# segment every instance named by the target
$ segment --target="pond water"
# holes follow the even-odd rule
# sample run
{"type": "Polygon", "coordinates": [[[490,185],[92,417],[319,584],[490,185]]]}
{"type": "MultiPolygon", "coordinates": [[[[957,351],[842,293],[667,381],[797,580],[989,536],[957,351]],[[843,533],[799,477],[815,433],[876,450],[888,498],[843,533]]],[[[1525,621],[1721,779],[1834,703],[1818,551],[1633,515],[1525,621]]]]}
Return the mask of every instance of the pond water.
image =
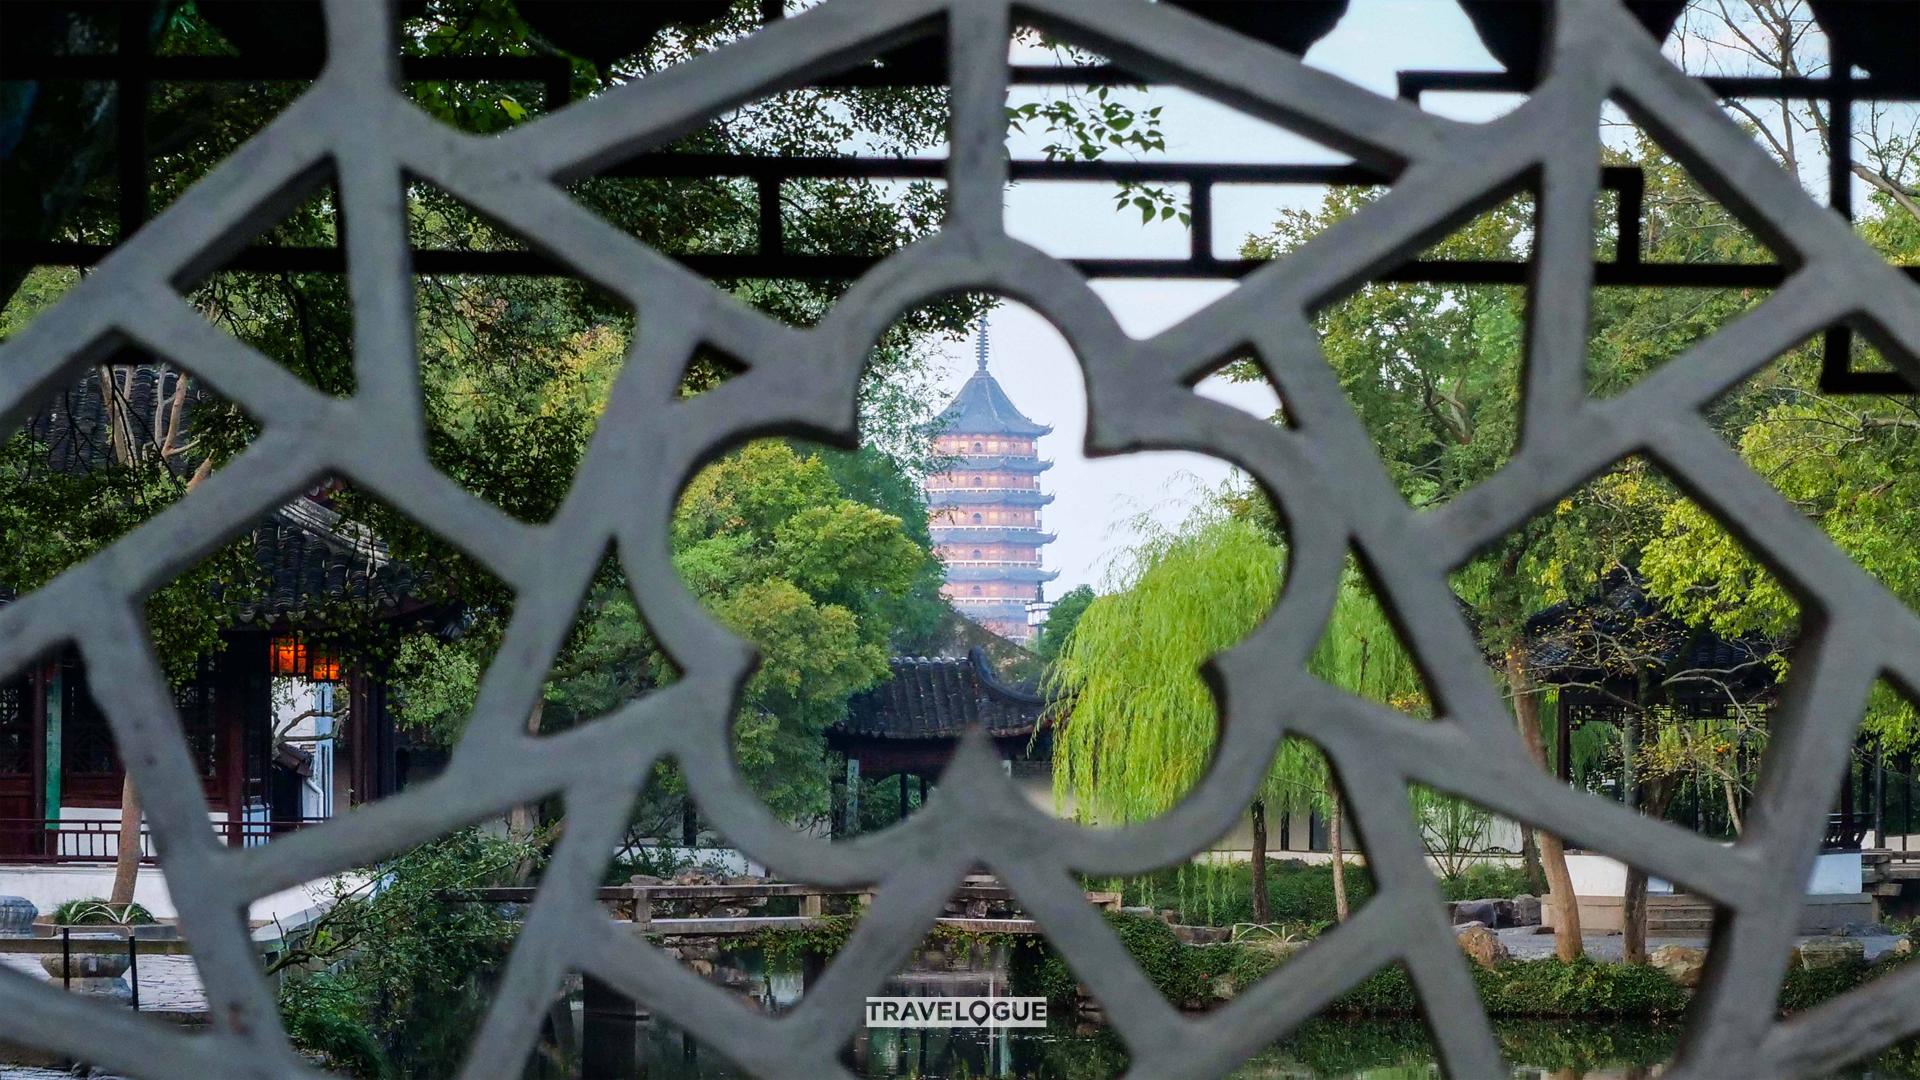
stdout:
{"type": "MultiPolygon", "coordinates": [[[[1102,1080],[1125,1073],[1128,1057],[1123,1042],[1106,1028],[1057,1019],[1046,1028],[987,1031],[924,1029],[863,1029],[842,1058],[854,1074],[875,1080],[1102,1080]]],[[[1493,1027],[1514,1077],[1552,1080],[1627,1080],[1658,1076],[1679,1045],[1681,1025],[1631,1021],[1498,1020],[1493,1027]]],[[[1327,1018],[1310,1021],[1286,1039],[1267,1047],[1230,1075],[1243,1080],[1267,1080],[1342,1077],[1394,1080],[1440,1076],[1432,1041],[1417,1019],[1327,1018]]],[[[749,1075],[671,1025],[646,1019],[610,1021],[604,1017],[582,1023],[582,1037],[562,1059],[550,1053],[528,1070],[528,1080],[548,1080],[585,1075],[642,1075],[652,1080],[748,1080],[749,1075]],[[583,1043],[597,1056],[614,1047],[614,1058],[599,1057],[597,1066],[581,1061],[583,1043]]],[[[769,972],[755,958],[731,959],[721,979],[776,1011],[792,1006],[804,989],[798,971],[780,964],[769,972]]],[[[941,972],[904,975],[879,991],[887,995],[1007,994],[1004,977],[996,972],[941,972]]],[[[1858,1080],[1920,1080],[1920,1050],[1894,1054],[1837,1075],[1858,1080]]]]}
{"type": "MultiPolygon", "coordinates": [[[[862,1033],[844,1060],[856,1075],[877,1080],[899,1078],[942,1080],[1099,1080],[1124,1073],[1128,1059],[1120,1039],[1104,1029],[1089,1030],[1058,1022],[1048,1028],[1007,1032],[884,1030],[862,1033]]],[[[1313,1019],[1291,1037],[1266,1048],[1230,1075],[1241,1080],[1354,1077],[1370,1080],[1405,1080],[1440,1076],[1430,1040],[1419,1021],[1388,1019],[1313,1019]]],[[[1495,1031],[1516,1078],[1551,1080],[1633,1080],[1658,1076],[1678,1044],[1681,1028],[1674,1024],[1573,1021],[1496,1022],[1495,1031]]],[[[643,1024],[637,1033],[640,1074],[652,1080],[748,1080],[749,1075],[665,1024],[643,1024]]],[[[1897,1067],[1862,1067],[1838,1075],[1859,1080],[1910,1080],[1916,1073],[1897,1067]]]]}

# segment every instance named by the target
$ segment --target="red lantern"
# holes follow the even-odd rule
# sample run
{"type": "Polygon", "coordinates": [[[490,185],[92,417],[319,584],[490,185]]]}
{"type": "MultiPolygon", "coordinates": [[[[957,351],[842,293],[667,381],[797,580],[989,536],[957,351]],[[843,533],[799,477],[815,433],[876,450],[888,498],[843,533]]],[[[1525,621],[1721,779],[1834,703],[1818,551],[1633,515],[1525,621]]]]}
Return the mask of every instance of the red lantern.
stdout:
{"type": "Polygon", "coordinates": [[[338,656],[329,648],[321,646],[309,648],[307,658],[307,676],[312,682],[335,683],[341,681],[342,675],[338,656]]]}
{"type": "Polygon", "coordinates": [[[307,668],[307,649],[305,641],[297,635],[285,634],[275,636],[270,643],[270,670],[272,675],[287,677],[305,677],[307,668]]]}
{"type": "Polygon", "coordinates": [[[338,655],[327,646],[311,645],[298,634],[281,634],[271,639],[269,647],[270,672],[273,676],[299,678],[317,682],[331,683],[343,681],[342,667],[338,655]]]}

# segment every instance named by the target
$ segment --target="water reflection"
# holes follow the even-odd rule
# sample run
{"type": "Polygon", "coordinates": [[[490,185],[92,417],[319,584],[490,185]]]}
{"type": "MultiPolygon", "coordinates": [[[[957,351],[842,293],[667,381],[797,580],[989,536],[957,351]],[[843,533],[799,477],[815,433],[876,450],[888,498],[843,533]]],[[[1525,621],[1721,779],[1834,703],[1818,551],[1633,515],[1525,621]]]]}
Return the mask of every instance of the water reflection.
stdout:
{"type": "MultiPolygon", "coordinates": [[[[1100,1080],[1124,1074],[1129,1059],[1123,1043],[1111,1031],[1057,1019],[1044,1030],[877,1029],[861,1031],[846,1050],[843,1061],[854,1074],[873,1080],[1100,1080]]],[[[1677,1049],[1681,1033],[1679,1024],[1625,1021],[1531,1020],[1495,1022],[1495,1033],[1516,1080],[1639,1080],[1659,1076],[1677,1049]]],[[[1311,1020],[1286,1039],[1265,1049],[1232,1074],[1238,1080],[1303,1080],[1333,1077],[1397,1080],[1440,1077],[1432,1042],[1422,1024],[1414,1019],[1332,1018],[1311,1020]]],[[[529,1080],[554,1080],[559,1077],[645,1076],[651,1080],[749,1080],[749,1075],[672,1026],[639,1016],[575,1009],[581,1037],[597,1027],[601,1049],[618,1042],[620,1063],[583,1061],[578,1051],[529,1071],[529,1080]]],[[[807,973],[799,963],[766,965],[754,957],[734,957],[714,977],[774,1011],[790,1008],[803,992],[807,973]]],[[[980,995],[1006,993],[1004,978],[997,971],[917,973],[891,982],[881,992],[888,995],[980,995]]],[[[1920,1047],[1912,1047],[1840,1074],[1850,1080],[1920,1080],[1920,1047]]]]}

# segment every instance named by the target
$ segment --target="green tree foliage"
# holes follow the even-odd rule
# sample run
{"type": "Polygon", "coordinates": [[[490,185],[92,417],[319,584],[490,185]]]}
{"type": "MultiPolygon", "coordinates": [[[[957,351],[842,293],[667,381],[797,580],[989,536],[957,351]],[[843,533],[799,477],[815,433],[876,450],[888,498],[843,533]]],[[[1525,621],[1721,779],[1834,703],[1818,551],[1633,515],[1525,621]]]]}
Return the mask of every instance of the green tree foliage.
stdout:
{"type": "MultiPolygon", "coordinates": [[[[468,489],[523,519],[545,520],[563,497],[631,335],[633,313],[601,292],[569,279],[422,275],[416,293],[430,449],[435,464],[468,489]]],[[[235,409],[208,402],[192,410],[189,446],[171,470],[144,468],[79,478],[51,478],[41,449],[17,434],[0,449],[6,547],[19,552],[0,585],[29,591],[181,497],[184,478],[200,459],[219,467],[254,436],[252,423],[235,409]]],[[[723,120],[688,132],[670,150],[710,153],[838,154],[852,141],[903,154],[935,145],[944,134],[944,91],[922,87],[793,91],[746,104],[723,120]]],[[[624,59],[598,62],[568,53],[584,43],[548,40],[507,0],[435,0],[408,23],[399,40],[408,55],[559,57],[569,66],[573,94],[587,96],[715,49],[753,29],[757,8],[741,3],[724,18],[635,40],[624,59]]],[[[340,274],[220,271],[194,286],[189,299],[217,324],[326,392],[352,392],[352,310],[340,274]]],[[[60,170],[33,173],[29,153],[8,158],[8,232],[87,242],[113,241],[111,177],[85,166],[96,142],[111,150],[113,131],[81,125],[71,102],[30,96],[0,102],[19,114],[29,142],[65,147],[60,170]],[[13,229],[20,208],[30,208],[33,229],[13,229]]],[[[157,84],[147,128],[157,148],[149,203],[159,210],[262,127],[303,88],[295,82],[157,84]]],[[[738,250],[757,232],[754,186],[729,179],[656,181],[599,178],[578,184],[573,196],[637,238],[669,254],[738,250]]],[[[884,254],[932,230],[941,209],[940,193],[930,184],[900,188],[863,181],[808,180],[782,187],[788,239],[795,249],[884,254]]],[[[979,304],[957,301],[919,308],[879,343],[866,379],[863,422],[881,455],[908,472],[928,405],[912,390],[930,332],[962,332],[979,304]]],[[[415,599],[497,615],[511,601],[497,581],[403,515],[346,487],[328,492],[329,503],[382,539],[410,572],[415,599]]],[[[170,665],[185,671],[233,620],[250,554],[236,545],[157,595],[150,610],[157,642],[170,665]]],[[[445,123],[481,134],[503,130],[542,111],[527,86],[464,81],[408,83],[415,104],[445,123]]],[[[413,242],[437,249],[500,250],[517,245],[442,191],[416,184],[408,190],[413,242]]],[[[806,325],[819,319],[845,282],[716,282],[775,318],[806,325]]],[[[236,46],[191,4],[174,4],[153,27],[152,47],[169,54],[231,54],[236,46]]],[[[258,240],[264,244],[325,248],[338,242],[337,207],[329,188],[305,200],[258,240]]],[[[362,668],[380,668],[405,642],[370,612],[315,611],[313,628],[353,626],[365,631],[337,644],[362,668]]],[[[40,268],[23,278],[8,275],[0,330],[12,330],[53,301],[78,278],[70,271],[40,268]]],[[[74,25],[40,27],[56,41],[92,32],[83,14],[74,25]]],[[[692,390],[718,381],[712,364],[697,360],[689,376],[692,390]]],[[[870,488],[891,465],[868,465],[870,488]]],[[[903,608],[896,617],[928,619],[923,611],[903,608]]]]}
{"type": "Polygon", "coordinates": [[[1096,597],[1090,586],[1082,584],[1068,591],[1054,602],[1034,650],[1044,663],[1050,664],[1056,661],[1070,640],[1079,621],[1096,597]]]}
{"type": "MultiPolygon", "coordinates": [[[[1910,606],[1920,608],[1920,559],[1911,540],[1920,528],[1920,396],[1833,396],[1814,392],[1817,361],[1809,348],[1788,356],[1721,411],[1721,426],[1742,456],[1784,496],[1812,518],[1857,564],[1910,606]]],[[[1723,636],[1791,639],[1799,625],[1799,606],[1781,584],[1710,517],[1689,501],[1662,504],[1641,564],[1653,592],[1684,619],[1705,624],[1723,636]]],[[[1876,194],[1863,234],[1890,259],[1904,263],[1920,262],[1920,219],[1902,212],[1886,194],[1876,194]]],[[[1867,717],[1867,729],[1892,753],[1920,744],[1920,712],[1884,684],[1876,689],[1867,717]]],[[[1859,347],[1855,363],[1872,363],[1872,349],[1859,347]]]]}
{"type": "Polygon", "coordinates": [[[293,937],[268,963],[268,972],[282,975],[280,1005],[290,1035],[300,1047],[319,1053],[358,1076],[381,1077],[450,1071],[458,1064],[487,1004],[491,981],[504,965],[517,926],[497,905],[464,899],[464,890],[511,883],[517,865],[538,855],[539,842],[512,843],[469,828],[359,872],[333,879],[327,912],[293,937]]]}
{"type": "MultiPolygon", "coordinates": [[[[775,811],[796,821],[817,817],[827,811],[822,734],[842,714],[848,696],[887,677],[891,635],[935,562],[924,545],[909,538],[900,519],[849,497],[824,454],[802,454],[784,442],[765,440],[724,458],[698,475],[682,496],[671,530],[676,568],[696,597],[730,629],[759,646],[761,662],[745,687],[735,727],[736,752],[748,778],[775,811]]],[[[647,632],[617,571],[610,569],[583,607],[572,642],[547,684],[540,726],[552,731],[587,722],[673,679],[673,667],[647,632]]],[[[454,642],[419,637],[407,643],[398,666],[403,721],[445,741],[456,736],[473,702],[487,656],[498,642],[498,620],[477,620],[454,642]]],[[[678,795],[678,780],[662,772],[662,795],[678,795]]]]}
{"type": "MultiPolygon", "coordinates": [[[[1504,465],[1515,437],[1524,294],[1518,289],[1393,283],[1369,285],[1320,315],[1323,350],[1403,493],[1415,507],[1443,503],[1504,465]]],[[[1642,571],[1669,612],[1727,635],[1789,640],[1798,612],[1792,600],[1717,523],[1644,462],[1634,458],[1520,527],[1461,573],[1455,583],[1473,607],[1489,653],[1505,652],[1526,617],[1548,604],[1590,596],[1608,572],[1622,566],[1642,571]]],[[[1889,587],[1911,601],[1920,596],[1920,563],[1898,539],[1911,529],[1916,495],[1908,482],[1915,445],[1914,398],[1833,399],[1815,392],[1817,360],[1802,348],[1715,405],[1708,418],[1745,457],[1889,587]]],[[[1596,395],[1617,394],[1766,298],[1762,289],[1601,288],[1594,293],[1588,374],[1596,395]]],[[[1757,262],[1773,254],[1649,140],[1640,137],[1609,149],[1610,162],[1641,164],[1647,176],[1643,258],[1664,262],[1757,262]]],[[[1480,216],[1439,244],[1431,254],[1455,258],[1524,259],[1531,234],[1530,203],[1518,198],[1480,216]]],[[[1284,214],[1270,232],[1248,239],[1245,254],[1277,258],[1373,202],[1376,193],[1349,189],[1331,191],[1317,211],[1284,214]]],[[[1889,257],[1909,262],[1920,249],[1920,223],[1879,193],[1861,229],[1889,257]]],[[[1878,708],[1875,731],[1912,733],[1912,724],[1878,708]]],[[[1607,255],[1612,231],[1601,227],[1595,245],[1607,255]]]]}
{"type": "MultiPolygon", "coordinates": [[[[1216,740],[1217,718],[1211,694],[1198,675],[1203,662],[1247,636],[1272,607],[1281,584],[1286,552],[1263,527],[1239,518],[1207,510],[1176,530],[1151,529],[1120,565],[1116,591],[1091,601],[1048,676],[1053,690],[1073,703],[1055,738],[1054,786],[1057,800],[1072,803],[1080,816],[1110,824],[1144,820],[1165,812],[1194,786],[1207,767],[1216,740]]],[[[1387,620],[1357,574],[1347,575],[1327,631],[1310,664],[1313,674],[1351,691],[1388,703],[1418,702],[1425,697],[1419,678],[1387,620]]],[[[1291,739],[1284,743],[1257,798],[1277,810],[1324,806],[1329,793],[1324,760],[1316,750],[1291,739]]]]}
{"type": "MultiPolygon", "coordinates": [[[[852,691],[884,675],[888,643],[928,639],[944,611],[916,479],[926,466],[928,398],[919,391],[933,333],[964,331],[981,302],[966,298],[917,308],[876,344],[862,389],[863,450],[803,456],[756,447],[722,463],[684,499],[675,530],[677,568],[718,618],[762,647],[763,662],[747,691],[737,729],[743,761],[778,808],[802,817],[825,805],[816,774],[818,733],[852,691]]],[[[416,277],[420,363],[431,460],[455,482],[521,519],[549,520],[563,500],[633,338],[633,311],[575,279],[447,275],[416,277]]],[[[405,572],[411,597],[438,614],[430,624],[398,623],[355,603],[310,596],[303,615],[308,633],[331,638],[353,666],[396,678],[405,721],[438,740],[456,736],[512,608],[508,590],[454,546],[350,485],[332,485],[318,496],[383,542],[405,572]]],[[[194,463],[224,464],[256,434],[239,411],[210,400],[192,408],[183,449],[76,476],[52,472],[42,447],[16,434],[0,455],[0,536],[12,553],[2,584],[19,592],[36,587],[180,498],[194,463]]],[[[795,90],[755,102],[685,135],[670,150],[708,153],[837,154],[855,140],[885,152],[912,153],[944,138],[944,92],[936,89],[795,90]]],[[[341,275],[220,271],[195,286],[189,299],[218,325],[327,393],[352,393],[352,308],[341,275]]],[[[535,722],[548,731],[582,722],[673,678],[633,607],[618,567],[610,560],[596,577],[535,722]]],[[[574,197],[621,228],[667,254],[743,250],[758,232],[754,186],[729,179],[655,181],[595,178],[575,186],[574,197]]],[[[932,230],[942,203],[932,184],[900,188],[863,181],[808,180],[782,186],[787,242],[797,250],[882,254],[932,230]]],[[[197,84],[158,86],[149,129],[168,152],[156,161],[151,204],[162,208],[295,97],[298,83],[257,87],[197,84]]],[[[150,599],[149,614],[162,656],[183,673],[212,648],[254,588],[252,555],[242,542],[205,561],[150,599]]],[[[415,56],[567,56],[505,0],[437,0],[407,26],[401,46],[415,56]]],[[[615,63],[570,56],[573,94],[588,96],[711,50],[752,30],[756,8],[743,3],[722,19],[658,34],[615,63]]],[[[481,134],[503,130],[541,111],[527,86],[413,81],[407,87],[419,107],[448,124],[481,134]]],[[[446,193],[418,183],[407,192],[412,241],[425,248],[490,251],[518,245],[446,193]]],[[[809,325],[827,311],[845,282],[715,282],[776,319],[809,325]]],[[[329,188],[299,204],[258,242],[323,248],[339,242],[337,207],[329,188]]],[[[156,50],[175,53],[231,53],[222,32],[187,3],[154,28],[156,50]]],[[[70,270],[42,269],[13,280],[0,331],[16,329],[78,280],[70,270]]],[[[61,239],[111,241],[112,192],[85,190],[52,225],[61,239]]],[[[699,355],[686,374],[685,393],[707,390],[727,377],[725,358],[699,355]]],[[[34,115],[37,137],[74,137],[52,113],[34,115]]],[[[9,173],[9,196],[41,182],[9,173]]],[[[658,778],[667,797],[678,783],[668,770],[658,778]]]]}

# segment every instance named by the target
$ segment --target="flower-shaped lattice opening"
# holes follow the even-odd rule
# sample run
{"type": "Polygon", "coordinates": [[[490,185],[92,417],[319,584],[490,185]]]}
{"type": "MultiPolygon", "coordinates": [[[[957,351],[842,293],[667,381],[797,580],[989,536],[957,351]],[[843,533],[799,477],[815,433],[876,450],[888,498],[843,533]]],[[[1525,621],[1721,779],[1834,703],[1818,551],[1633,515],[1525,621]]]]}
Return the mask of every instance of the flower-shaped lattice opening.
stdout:
{"type": "Polygon", "coordinates": [[[444,777],[333,824],[248,850],[219,847],[194,799],[162,798],[148,810],[208,987],[214,1029],[187,1036],[11,978],[0,982],[5,1034],[137,1073],[180,1076],[298,1073],[238,914],[242,901],[380,856],[536,797],[559,796],[569,818],[467,1066],[470,1076],[512,1071],[567,969],[599,978],[758,1074],[835,1073],[861,997],[899,966],[965,872],[982,863],[1009,885],[1083,980],[1095,983],[1140,1075],[1218,1075],[1383,964],[1408,970],[1451,1072],[1491,1076],[1499,1059],[1420,849],[1405,790],[1417,780],[1628,859],[1723,902],[1720,939],[1678,1067],[1693,1074],[1813,1071],[1913,1032],[1911,970],[1799,1020],[1777,1023],[1773,1008],[1794,920],[1773,898],[1800,887],[1818,845],[1829,792],[1876,676],[1920,684],[1920,623],[1712,437],[1698,413],[1723,388],[1837,318],[1869,325],[1892,364],[1920,375],[1917,290],[1818,207],[1612,2],[1558,4],[1546,74],[1525,104],[1489,125],[1459,125],[1359,89],[1167,4],[1026,0],[1017,19],[1083,40],[1132,70],[1172,78],[1371,163],[1407,165],[1391,194],[1244,280],[1241,289],[1153,339],[1129,340],[1076,272],[1005,236],[1000,216],[1010,7],[1004,0],[830,0],[721,51],[488,140],[451,132],[410,107],[393,88],[390,35],[356,3],[330,3],[328,68],[307,94],[5,346],[0,419],[16,420],[119,331],[185,356],[261,423],[262,436],[190,499],[0,612],[0,669],[14,670],[63,639],[119,678],[100,700],[145,791],[191,791],[177,730],[144,722],[167,712],[166,685],[138,616],[137,599],[313,476],[334,471],[394,502],[477,559],[516,594],[513,620],[444,777]],[[1289,514],[1294,565],[1283,601],[1259,633],[1216,665],[1226,740],[1240,740],[1191,800],[1151,825],[1099,835],[1053,823],[994,793],[1005,775],[977,746],[956,755],[945,789],[967,793],[904,848],[803,846],[752,802],[727,763],[724,731],[750,656],[701,612],[673,576],[666,535],[674,498],[700,465],[756,434],[810,434],[850,442],[862,358],[887,325],[915,303],[959,289],[999,291],[1044,313],[1087,363],[1093,450],[1182,447],[1226,456],[1260,479],[1289,514]],[[1767,813],[1736,847],[1722,848],[1601,808],[1555,785],[1526,759],[1445,584],[1448,571],[1611,461],[1638,450],[1653,454],[1802,599],[1809,614],[1799,678],[1781,709],[1759,798],[1767,813]],[[795,84],[942,18],[949,30],[951,131],[946,226],[863,276],[812,330],[774,324],[592,216],[559,185],[746,98],[795,84]],[[407,174],[437,184],[638,311],[637,333],[562,513],[541,526],[509,520],[431,468],[421,427],[401,185],[407,174]],[[1410,512],[1321,359],[1306,316],[1529,179],[1539,208],[1518,448],[1508,466],[1438,510],[1410,512]],[[1076,873],[1127,873],[1180,861],[1230,826],[1285,730],[1305,734],[1328,753],[1367,845],[1378,893],[1361,915],[1225,1009],[1189,1020],[1160,998],[1081,894],[1076,873]],[[641,777],[663,756],[680,760],[732,841],[786,876],[874,889],[873,907],[810,994],[787,1017],[750,1016],[657,951],[615,931],[591,898],[641,777]],[[1600,108],[1620,96],[1681,162],[1793,260],[1779,292],[1639,386],[1601,403],[1587,397],[1585,332],[1600,108]],[[210,331],[172,289],[266,221],[329,159],[338,170],[355,325],[353,398],[336,402],[269,375],[271,363],[210,331]],[[566,734],[534,739],[523,727],[543,670],[609,543],[622,561],[640,614],[685,675],[670,687],[566,734]],[[1351,545],[1426,675],[1439,721],[1420,728],[1305,675],[1351,545]],[[1295,425],[1247,430],[1190,390],[1195,379],[1244,350],[1259,357],[1295,425]],[[738,358],[747,368],[710,393],[682,397],[682,373],[700,347],[738,358]]]}

